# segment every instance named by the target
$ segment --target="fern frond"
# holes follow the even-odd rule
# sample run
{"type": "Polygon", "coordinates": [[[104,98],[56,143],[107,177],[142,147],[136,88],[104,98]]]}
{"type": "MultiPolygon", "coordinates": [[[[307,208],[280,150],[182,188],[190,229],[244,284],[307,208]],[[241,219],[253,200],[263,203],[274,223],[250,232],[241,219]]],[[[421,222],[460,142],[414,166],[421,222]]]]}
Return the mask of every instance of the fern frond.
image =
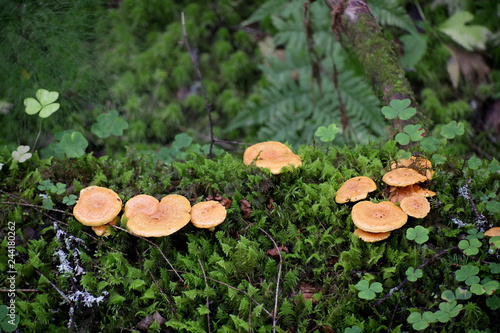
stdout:
{"type": "Polygon", "coordinates": [[[418,35],[418,33],[413,22],[411,18],[401,6],[399,6],[395,0],[377,0],[370,3],[370,7],[374,16],[375,16],[380,26],[394,26],[402,29],[407,31],[412,34],[418,35]]]}

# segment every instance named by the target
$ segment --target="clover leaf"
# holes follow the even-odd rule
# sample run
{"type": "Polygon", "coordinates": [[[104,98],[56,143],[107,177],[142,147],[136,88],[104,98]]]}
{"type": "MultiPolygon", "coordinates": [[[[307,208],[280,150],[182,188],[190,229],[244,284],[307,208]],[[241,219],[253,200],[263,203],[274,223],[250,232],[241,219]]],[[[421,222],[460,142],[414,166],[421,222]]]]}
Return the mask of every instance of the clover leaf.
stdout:
{"type": "Polygon", "coordinates": [[[472,264],[463,265],[460,269],[455,272],[456,280],[459,281],[465,281],[465,284],[469,286],[477,283],[481,280],[480,279],[477,275],[479,272],[479,267],[471,265],[472,264]]]}
{"type": "Polygon", "coordinates": [[[465,133],[464,124],[460,122],[458,123],[454,120],[449,123],[441,128],[441,135],[447,139],[454,139],[457,135],[459,136],[464,134],[465,133]]]}
{"type": "Polygon", "coordinates": [[[97,118],[98,123],[92,124],[91,131],[100,138],[106,138],[112,135],[119,136],[123,135],[123,131],[129,127],[128,123],[122,118],[121,118],[116,110],[113,110],[108,113],[104,114],[100,114],[97,118]]]}
{"type": "Polygon", "coordinates": [[[60,108],[60,103],[53,103],[59,98],[59,93],[55,91],[50,92],[44,89],[39,89],[36,93],[36,99],[30,97],[24,100],[25,112],[30,115],[33,115],[39,112],[39,116],[42,118],[47,118],[55,112],[60,108]]]}
{"type": "Polygon", "coordinates": [[[490,280],[486,282],[484,281],[480,284],[473,284],[471,287],[471,292],[477,295],[481,295],[485,293],[488,295],[492,295],[498,288],[500,284],[498,281],[494,280],[490,280]]]}
{"type": "Polygon", "coordinates": [[[459,287],[454,292],[450,290],[446,290],[442,292],[441,297],[443,299],[449,302],[451,302],[457,300],[465,300],[470,299],[472,295],[467,289],[463,289],[459,287]]]}
{"type": "Polygon", "coordinates": [[[407,275],[407,279],[412,282],[418,281],[417,280],[417,279],[422,277],[423,275],[423,271],[420,269],[416,269],[416,270],[412,267],[410,267],[406,270],[405,274],[407,275]]]}
{"type": "Polygon", "coordinates": [[[332,142],[335,138],[336,134],[340,131],[340,127],[339,129],[336,124],[332,123],[328,127],[324,126],[321,126],[316,130],[315,135],[319,137],[321,141],[326,142],[332,142]]]}
{"type": "Polygon", "coordinates": [[[12,156],[13,160],[18,162],[21,163],[25,162],[27,160],[33,156],[31,155],[33,154],[29,153],[30,147],[21,145],[22,146],[18,146],[17,150],[12,152],[12,156]]]}
{"type": "Polygon", "coordinates": [[[361,328],[356,325],[353,325],[355,326],[345,328],[344,333],[360,333],[362,332],[361,328]]]}
{"type": "Polygon", "coordinates": [[[420,142],[420,146],[425,152],[432,153],[438,150],[440,146],[440,143],[438,139],[432,136],[428,136],[430,137],[424,137],[420,142]]]}
{"type": "Polygon", "coordinates": [[[494,274],[499,274],[500,272],[500,263],[490,263],[488,266],[490,270],[491,273],[494,274]]]}
{"type": "Polygon", "coordinates": [[[429,230],[421,226],[416,226],[415,228],[411,228],[407,229],[406,234],[406,238],[410,240],[414,240],[416,243],[421,244],[425,243],[429,238],[428,233],[429,235],[429,230]]]}
{"type": "Polygon", "coordinates": [[[500,213],[500,202],[498,201],[488,201],[486,205],[486,208],[489,212],[494,213],[500,213]]]}
{"type": "Polygon", "coordinates": [[[20,321],[20,316],[16,314],[9,314],[9,308],[5,305],[0,305],[0,329],[1,327],[0,333],[3,329],[4,332],[12,332],[16,330],[20,321]]]}
{"type": "Polygon", "coordinates": [[[50,192],[54,193],[58,195],[64,193],[66,190],[66,185],[62,183],[58,182],[56,185],[52,185],[50,189],[50,192]]]}
{"type": "Polygon", "coordinates": [[[65,204],[69,206],[70,206],[76,203],[77,199],[77,196],[73,194],[68,195],[70,196],[65,196],[62,201],[65,204]]]}
{"type": "Polygon", "coordinates": [[[412,102],[408,99],[398,100],[399,99],[394,99],[390,101],[390,106],[384,106],[381,110],[384,115],[387,119],[393,119],[398,118],[402,120],[409,120],[412,116],[416,114],[416,108],[408,108],[412,102]]]}
{"type": "Polygon", "coordinates": [[[395,140],[400,144],[402,145],[406,145],[411,141],[417,142],[418,141],[422,140],[425,135],[425,132],[421,125],[419,124],[414,125],[410,124],[411,125],[406,125],[403,129],[404,133],[399,133],[395,136],[395,140]]]}
{"type": "Polygon", "coordinates": [[[494,311],[500,308],[500,297],[499,297],[495,295],[491,297],[486,299],[486,304],[490,309],[494,311]]]}
{"type": "Polygon", "coordinates": [[[358,293],[358,297],[369,300],[374,299],[376,295],[375,293],[379,293],[382,292],[383,288],[382,289],[382,284],[378,282],[375,282],[371,284],[366,280],[360,280],[355,286],[356,289],[361,291],[358,293]]]}
{"type": "Polygon", "coordinates": [[[482,160],[474,156],[472,156],[468,161],[468,165],[470,169],[475,170],[477,170],[482,164],[482,160]]]}
{"type": "Polygon", "coordinates": [[[413,329],[417,330],[418,331],[426,329],[431,323],[435,323],[437,320],[435,314],[429,311],[425,311],[422,315],[418,312],[414,312],[409,315],[407,319],[408,323],[412,324],[413,329]]]}
{"type": "Polygon", "coordinates": [[[493,173],[500,171],[500,165],[499,161],[494,158],[493,159],[488,165],[488,170],[493,173]]]}
{"type": "Polygon", "coordinates": [[[476,238],[469,240],[461,240],[458,245],[459,248],[467,255],[476,255],[479,251],[479,247],[482,245],[480,241],[476,238]]]}
{"type": "Polygon", "coordinates": [[[462,309],[463,305],[462,304],[458,304],[458,306],[456,301],[451,301],[453,302],[444,302],[439,304],[439,309],[441,310],[436,311],[435,314],[436,319],[443,323],[444,323],[448,322],[451,318],[456,317],[462,309]]]}
{"type": "Polygon", "coordinates": [[[75,157],[79,157],[83,156],[88,145],[88,142],[82,134],[77,131],[70,133],[65,133],[62,137],[59,143],[59,148],[70,158],[75,157]]]}

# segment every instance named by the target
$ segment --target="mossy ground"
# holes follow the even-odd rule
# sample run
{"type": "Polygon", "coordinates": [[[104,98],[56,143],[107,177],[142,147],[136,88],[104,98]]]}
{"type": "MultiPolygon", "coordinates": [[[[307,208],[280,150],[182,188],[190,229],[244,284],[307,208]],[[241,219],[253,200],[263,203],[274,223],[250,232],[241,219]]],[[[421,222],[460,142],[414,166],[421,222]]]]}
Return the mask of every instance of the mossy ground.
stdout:
{"type": "MultiPolygon", "coordinates": [[[[36,156],[22,164],[5,165],[0,172],[2,178],[0,219],[2,223],[0,256],[7,258],[6,221],[14,221],[16,228],[16,313],[21,317],[20,328],[26,332],[66,332],[71,317],[73,331],[90,332],[137,331],[141,320],[157,313],[167,321],[164,327],[155,322],[149,325],[149,331],[214,332],[269,332],[273,330],[273,313],[277,309],[276,332],[341,332],[355,324],[366,332],[396,332],[413,330],[406,320],[411,311],[435,311],[442,291],[455,289],[463,283],[456,281],[454,273],[460,266],[471,262],[480,265],[498,261],[498,250],[488,253],[488,249],[469,257],[455,247],[467,232],[452,223],[452,217],[473,225],[475,216],[467,200],[459,196],[459,189],[470,178],[470,189],[476,207],[490,224],[498,225],[499,215],[485,210],[488,193],[499,193],[500,175],[486,164],[475,170],[468,168],[464,161],[450,157],[446,164],[436,166],[436,173],[426,186],[439,194],[431,200],[431,214],[422,220],[410,219],[403,228],[393,232],[388,240],[373,244],[365,243],[352,234],[354,226],[350,217],[351,204],[335,204],[334,197],[342,182],[353,176],[364,175],[374,179],[379,188],[368,197],[373,201],[384,200],[386,193],[381,178],[399,149],[392,142],[345,148],[302,146],[297,151],[305,163],[302,167],[276,176],[252,166],[245,166],[240,158],[226,153],[213,161],[197,155],[184,162],[169,165],[154,162],[147,154],[137,158],[131,151],[121,160],[89,155],[77,159],[41,160],[36,156]],[[188,226],[170,237],[150,239],[151,243],[117,229],[107,238],[96,237],[90,229],[73,220],[71,207],[62,203],[63,197],[75,194],[88,185],[106,186],[117,192],[124,202],[140,193],[161,197],[171,193],[185,195],[192,203],[217,195],[231,200],[226,221],[213,232],[188,226]],[[74,243],[68,258],[78,257],[85,274],[68,276],[60,272],[60,256],[56,255],[57,249],[67,249],[72,237],[82,239],[85,245],[74,243]],[[50,194],[55,205],[53,210],[43,209],[37,182],[47,179],[67,184],[66,193],[50,194]],[[371,300],[360,299],[354,287],[362,278],[382,283],[384,291],[371,300]],[[407,268],[425,264],[422,277],[415,282],[407,282],[391,297],[376,305],[390,290],[404,281],[407,268]],[[62,294],[68,296],[78,291],[87,291],[95,297],[105,295],[104,300],[88,307],[81,301],[65,302],[62,294]],[[430,239],[422,245],[406,239],[406,230],[418,225],[428,228],[430,239]],[[55,228],[66,233],[63,242],[59,241],[55,228]],[[270,251],[280,246],[282,259],[270,251]],[[446,255],[434,256],[450,248],[446,255]]],[[[446,323],[433,323],[434,331],[466,332],[470,329],[498,330],[499,324],[493,310],[485,304],[485,299],[494,296],[472,296],[458,316],[446,323]]],[[[7,264],[2,258],[0,276],[3,282],[7,276],[7,264]]],[[[481,277],[496,278],[483,268],[481,277]]],[[[8,302],[7,293],[1,292],[2,304],[8,302]]],[[[4,162],[8,160],[8,151],[0,153],[4,162]]]]}

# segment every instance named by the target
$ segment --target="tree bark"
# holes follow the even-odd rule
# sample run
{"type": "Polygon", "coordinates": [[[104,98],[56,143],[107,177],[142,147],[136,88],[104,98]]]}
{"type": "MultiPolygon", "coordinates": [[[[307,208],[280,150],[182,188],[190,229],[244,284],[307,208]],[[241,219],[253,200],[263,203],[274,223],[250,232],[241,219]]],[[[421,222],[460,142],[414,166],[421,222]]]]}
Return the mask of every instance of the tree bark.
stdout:
{"type": "Polygon", "coordinates": [[[326,4],[332,9],[332,28],[339,41],[341,33],[345,34],[353,53],[357,56],[371,82],[373,88],[380,100],[388,105],[392,99],[411,99],[411,105],[417,109],[417,114],[407,121],[394,120],[394,129],[409,124],[421,124],[426,131],[429,127],[430,122],[418,105],[411,87],[400,64],[394,42],[387,40],[370,9],[364,0],[325,0],[326,4]]]}

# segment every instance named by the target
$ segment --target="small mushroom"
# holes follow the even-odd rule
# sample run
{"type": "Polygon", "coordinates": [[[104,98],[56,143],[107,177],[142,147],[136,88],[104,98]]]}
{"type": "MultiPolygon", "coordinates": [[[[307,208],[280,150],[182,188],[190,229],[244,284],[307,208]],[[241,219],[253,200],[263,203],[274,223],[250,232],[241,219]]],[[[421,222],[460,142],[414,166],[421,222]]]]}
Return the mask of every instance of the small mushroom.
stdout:
{"type": "Polygon", "coordinates": [[[370,201],[362,201],[357,203],[353,206],[351,215],[354,223],[357,227],[367,232],[378,233],[391,231],[402,227],[407,221],[408,215],[399,207],[389,201],[383,201],[378,203],[374,203],[370,201]]]}
{"type": "Polygon", "coordinates": [[[424,218],[430,211],[430,205],[426,197],[418,195],[411,195],[413,196],[406,197],[400,201],[400,206],[403,211],[410,216],[417,218],[424,218]]]}
{"type": "Polygon", "coordinates": [[[127,229],[138,236],[149,237],[158,237],[167,236],[176,232],[185,226],[189,222],[191,217],[189,213],[191,209],[190,201],[181,195],[171,194],[162,198],[160,202],[154,197],[146,195],[139,195],[129,200],[125,205],[125,212],[121,219],[126,225],[127,229]]]}
{"type": "Polygon", "coordinates": [[[274,141],[269,141],[256,144],[249,147],[245,150],[243,157],[243,161],[247,166],[255,162],[256,167],[270,169],[271,173],[276,174],[280,174],[283,168],[289,166],[298,167],[302,165],[302,162],[299,156],[293,153],[292,150],[282,143],[274,141]]]}
{"type": "Polygon", "coordinates": [[[192,206],[191,213],[191,221],[194,226],[198,228],[207,228],[211,231],[213,231],[217,225],[221,224],[225,220],[226,216],[226,210],[224,206],[217,201],[211,200],[209,201],[200,202],[192,206]]]}
{"type": "Polygon", "coordinates": [[[122,201],[118,194],[107,188],[96,186],[91,186],[81,190],[79,198],[73,210],[73,214],[76,219],[83,224],[89,226],[98,226],[106,224],[112,221],[120,213],[122,206],[122,201]]]}
{"type": "Polygon", "coordinates": [[[389,187],[389,200],[394,203],[398,203],[405,198],[413,195],[417,195],[425,197],[429,197],[437,195],[436,193],[427,189],[423,188],[416,184],[402,187],[393,186],[389,187]]]}
{"type": "Polygon", "coordinates": [[[359,176],[350,179],[343,183],[337,192],[335,200],[338,203],[354,202],[366,198],[369,192],[376,191],[377,187],[375,183],[371,178],[364,176],[359,176]]]}
{"type": "Polygon", "coordinates": [[[361,229],[357,228],[354,232],[354,234],[364,241],[370,243],[372,243],[380,241],[387,239],[390,235],[390,231],[388,232],[374,233],[365,231],[361,229]]]}
{"type": "Polygon", "coordinates": [[[117,221],[118,221],[118,217],[115,217],[112,221],[106,224],[98,226],[92,226],[92,229],[98,237],[99,236],[106,237],[110,235],[111,234],[109,230],[108,229],[108,225],[116,225],[117,221]]]}
{"type": "Polygon", "coordinates": [[[489,238],[491,237],[500,236],[500,227],[495,227],[491,228],[484,233],[484,236],[489,238]]]}
{"type": "Polygon", "coordinates": [[[427,177],[410,168],[399,168],[388,172],[383,176],[382,180],[387,184],[393,186],[397,186],[402,187],[412,185],[417,183],[426,181],[427,177]]]}

